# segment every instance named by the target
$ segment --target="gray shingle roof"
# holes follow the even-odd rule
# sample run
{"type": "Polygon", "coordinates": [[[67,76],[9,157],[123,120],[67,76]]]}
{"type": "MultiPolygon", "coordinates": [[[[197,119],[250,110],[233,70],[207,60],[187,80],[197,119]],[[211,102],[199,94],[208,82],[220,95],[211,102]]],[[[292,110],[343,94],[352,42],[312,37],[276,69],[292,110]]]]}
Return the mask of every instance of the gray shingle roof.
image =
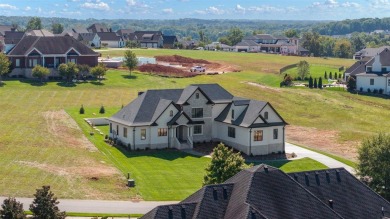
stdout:
{"type": "Polygon", "coordinates": [[[0,25],[0,36],[4,36],[6,31],[11,31],[13,27],[10,25],[0,25]]]}
{"type": "Polygon", "coordinates": [[[35,36],[24,36],[20,41],[9,53],[8,56],[23,56],[27,54],[32,48],[35,48],[44,54],[65,54],[69,49],[73,48],[79,52],[82,55],[98,56],[100,54],[95,52],[83,44],[72,37],[68,36],[41,37],[35,36]]]}
{"type": "Polygon", "coordinates": [[[345,71],[345,73],[349,73],[350,75],[354,75],[358,74],[363,73],[366,71],[366,61],[360,61],[356,62],[350,67],[345,71]]]}
{"type": "Polygon", "coordinates": [[[92,41],[95,37],[96,33],[79,33],[78,35],[78,39],[81,40],[88,41],[92,41]]]}
{"type": "Polygon", "coordinates": [[[110,29],[105,26],[105,25],[97,23],[95,23],[93,24],[86,29],[90,32],[96,33],[101,32],[111,32],[110,29]]]}
{"type": "Polygon", "coordinates": [[[122,36],[118,36],[117,33],[113,32],[97,32],[99,33],[95,33],[100,37],[101,41],[120,41],[121,37],[122,36]]]}

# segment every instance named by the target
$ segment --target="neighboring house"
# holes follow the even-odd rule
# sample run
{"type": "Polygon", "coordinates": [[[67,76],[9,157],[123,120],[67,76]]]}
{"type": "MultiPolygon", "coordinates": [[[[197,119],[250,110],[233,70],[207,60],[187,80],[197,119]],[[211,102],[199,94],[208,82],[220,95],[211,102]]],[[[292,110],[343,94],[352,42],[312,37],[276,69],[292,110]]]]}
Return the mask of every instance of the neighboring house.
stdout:
{"type": "Polygon", "coordinates": [[[253,41],[247,40],[249,41],[242,41],[235,45],[234,47],[234,51],[239,52],[259,52],[260,50],[260,45],[253,41]]]}
{"type": "Polygon", "coordinates": [[[184,49],[193,49],[198,47],[199,46],[199,42],[195,40],[186,40],[180,39],[182,40],[178,40],[180,41],[178,42],[182,44],[184,49]]]}
{"type": "Polygon", "coordinates": [[[390,46],[381,46],[383,47],[375,48],[365,48],[357,52],[353,55],[353,59],[358,60],[363,60],[367,58],[371,58],[378,54],[384,50],[386,49],[390,49],[390,46]]]}
{"type": "Polygon", "coordinates": [[[121,48],[125,46],[125,42],[121,36],[117,35],[117,33],[113,32],[99,32],[97,33],[96,33],[100,39],[100,44],[103,48],[103,46],[107,46],[109,48],[121,48]]]}
{"type": "Polygon", "coordinates": [[[83,43],[89,47],[94,48],[100,48],[101,46],[101,40],[97,33],[79,33],[78,36],[77,40],[83,43]]]}
{"type": "Polygon", "coordinates": [[[178,41],[176,36],[169,36],[163,35],[163,48],[173,49],[178,41]]]}
{"type": "Polygon", "coordinates": [[[5,36],[5,32],[8,31],[15,31],[15,28],[10,25],[0,25],[0,36],[5,36]]]}
{"type": "Polygon", "coordinates": [[[390,49],[386,48],[378,54],[377,54],[366,62],[364,61],[359,61],[352,66],[347,70],[345,75],[352,76],[356,77],[356,89],[366,92],[372,92],[381,93],[385,94],[390,95],[390,49]]]}
{"type": "Polygon", "coordinates": [[[50,37],[54,36],[54,34],[48,30],[44,29],[40,29],[42,30],[34,30],[26,31],[26,36],[39,36],[50,37]]]}
{"type": "Polygon", "coordinates": [[[111,32],[112,32],[112,29],[111,28],[107,28],[105,25],[97,23],[93,24],[87,28],[88,32],[93,33],[111,32]]]}
{"type": "Polygon", "coordinates": [[[269,218],[276,219],[301,219],[305,218],[328,219],[333,218],[345,219],[390,218],[390,203],[372,190],[343,168],[321,170],[291,173],[287,174],[276,168],[262,164],[242,171],[237,174],[222,184],[210,185],[205,186],[184,200],[177,204],[159,206],[144,215],[141,219],[191,218],[196,219],[265,219],[269,218]]]}
{"type": "Polygon", "coordinates": [[[220,43],[221,42],[212,42],[212,43],[205,46],[205,50],[209,50],[214,51],[218,50],[227,51],[233,51],[234,48],[228,45],[220,43]]]}
{"type": "Polygon", "coordinates": [[[122,36],[122,37],[127,35],[134,34],[134,31],[131,29],[121,29],[115,32],[120,36],[122,36]]]}
{"type": "Polygon", "coordinates": [[[78,38],[78,34],[83,33],[89,33],[89,32],[86,28],[80,27],[75,27],[73,28],[67,29],[62,32],[61,35],[64,36],[70,36],[75,38],[76,39],[78,38]]]}
{"type": "Polygon", "coordinates": [[[310,56],[310,51],[300,46],[298,48],[298,55],[301,56],[310,56]]]}
{"type": "Polygon", "coordinates": [[[163,46],[163,35],[161,31],[135,31],[134,33],[140,45],[140,47],[147,48],[162,48],[163,46]]]}
{"type": "Polygon", "coordinates": [[[50,69],[52,73],[48,76],[58,76],[57,66],[62,63],[73,62],[77,64],[85,64],[93,67],[98,64],[98,57],[100,54],[95,52],[85,45],[73,38],[68,36],[43,37],[31,36],[24,36],[17,44],[7,55],[11,62],[14,69],[10,75],[21,75],[25,77],[32,77],[31,72],[32,68],[37,65],[41,65],[50,69]]]}
{"type": "Polygon", "coordinates": [[[4,53],[8,53],[12,48],[14,48],[17,43],[22,39],[25,34],[24,32],[10,31],[5,31],[4,40],[5,49],[4,47],[4,53]]]}
{"type": "Polygon", "coordinates": [[[108,119],[110,124],[109,136],[120,141],[133,150],[138,149],[175,148],[179,149],[192,148],[194,142],[215,141],[223,142],[246,154],[261,155],[273,153],[284,152],[285,128],[287,124],[271,105],[267,102],[246,99],[235,97],[217,84],[200,84],[188,86],[184,89],[149,90],[140,94],[137,98],[114,115],[108,119]]]}

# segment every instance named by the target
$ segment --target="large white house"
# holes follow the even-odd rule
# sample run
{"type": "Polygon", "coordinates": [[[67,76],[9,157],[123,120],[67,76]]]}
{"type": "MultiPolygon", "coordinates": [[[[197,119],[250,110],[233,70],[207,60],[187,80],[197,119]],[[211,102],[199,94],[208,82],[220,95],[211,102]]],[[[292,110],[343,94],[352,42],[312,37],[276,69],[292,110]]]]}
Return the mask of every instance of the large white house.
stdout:
{"type": "Polygon", "coordinates": [[[375,92],[390,95],[390,48],[385,48],[380,52],[370,58],[366,58],[357,62],[348,69],[346,70],[345,75],[346,80],[350,76],[356,77],[356,89],[365,92],[375,92]]]}
{"type": "Polygon", "coordinates": [[[114,115],[108,119],[110,127],[109,136],[120,141],[132,149],[141,149],[174,148],[181,149],[193,147],[194,142],[215,141],[222,142],[239,150],[246,154],[261,155],[273,153],[284,152],[285,148],[285,128],[287,124],[271,105],[270,103],[266,102],[235,97],[217,84],[200,84],[189,86],[183,89],[173,89],[149,90],[140,94],[137,98],[114,115]]]}

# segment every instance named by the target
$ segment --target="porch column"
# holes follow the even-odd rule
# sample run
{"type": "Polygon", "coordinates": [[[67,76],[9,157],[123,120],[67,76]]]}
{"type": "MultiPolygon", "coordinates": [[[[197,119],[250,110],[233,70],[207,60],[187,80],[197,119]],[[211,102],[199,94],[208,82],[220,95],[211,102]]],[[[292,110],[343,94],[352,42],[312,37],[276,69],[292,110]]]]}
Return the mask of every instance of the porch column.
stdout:
{"type": "Polygon", "coordinates": [[[42,65],[44,68],[45,64],[45,58],[46,57],[42,56],[42,65]]]}

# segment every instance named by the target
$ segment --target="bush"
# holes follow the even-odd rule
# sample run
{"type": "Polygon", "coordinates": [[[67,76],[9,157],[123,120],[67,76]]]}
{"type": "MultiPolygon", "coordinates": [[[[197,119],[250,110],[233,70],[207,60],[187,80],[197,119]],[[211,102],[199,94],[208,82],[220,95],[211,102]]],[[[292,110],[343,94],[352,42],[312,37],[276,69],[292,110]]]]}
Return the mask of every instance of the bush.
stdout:
{"type": "Polygon", "coordinates": [[[376,90],[375,88],[373,91],[374,94],[377,94],[378,92],[377,88],[376,90]]]}
{"type": "Polygon", "coordinates": [[[360,89],[360,92],[363,92],[363,87],[360,87],[359,91],[360,89]]]}
{"type": "Polygon", "coordinates": [[[82,105],[79,111],[80,114],[84,114],[85,112],[83,105],[82,105]]]}
{"type": "Polygon", "coordinates": [[[383,94],[384,91],[381,87],[379,90],[379,94],[383,94]]]}
{"type": "Polygon", "coordinates": [[[367,90],[368,93],[371,93],[371,89],[369,87],[367,90]]]}
{"type": "Polygon", "coordinates": [[[105,113],[105,109],[104,106],[101,106],[100,110],[99,111],[100,114],[104,114],[105,113]]]}

